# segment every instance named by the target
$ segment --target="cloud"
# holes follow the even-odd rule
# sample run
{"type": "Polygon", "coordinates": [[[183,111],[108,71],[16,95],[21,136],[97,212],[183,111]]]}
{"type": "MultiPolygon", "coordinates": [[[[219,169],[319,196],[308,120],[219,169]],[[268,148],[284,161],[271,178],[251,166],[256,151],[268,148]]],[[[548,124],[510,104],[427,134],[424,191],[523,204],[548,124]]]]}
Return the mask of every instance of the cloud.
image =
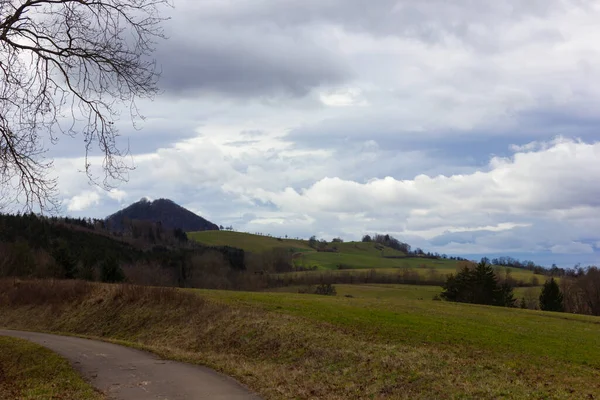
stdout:
{"type": "Polygon", "coordinates": [[[521,2],[517,0],[511,0],[500,3],[476,3],[466,0],[455,1],[451,3],[441,0],[430,0],[419,2],[404,0],[384,0],[367,4],[360,0],[294,0],[283,3],[276,0],[241,0],[233,7],[208,1],[197,1],[194,7],[205,20],[218,20],[234,25],[271,25],[289,28],[303,26],[335,25],[351,31],[364,32],[378,36],[401,35],[429,41],[438,40],[446,35],[475,41],[480,36],[490,36],[497,29],[528,18],[545,17],[562,12],[569,6],[583,6],[583,2],[537,1],[521,2]]]}
{"type": "Polygon", "coordinates": [[[117,201],[122,202],[128,197],[127,192],[124,191],[119,189],[112,189],[107,192],[107,196],[112,199],[117,201]]]}
{"type": "Polygon", "coordinates": [[[590,254],[594,253],[594,249],[591,245],[579,242],[572,242],[565,244],[560,244],[552,246],[550,250],[554,253],[561,254],[579,254],[586,253],[590,254]]]}
{"type": "Polygon", "coordinates": [[[100,194],[96,191],[86,191],[78,195],[74,196],[68,201],[67,206],[67,211],[78,212],[83,211],[87,209],[93,205],[97,205],[100,201],[100,194]]]}
{"type": "Polygon", "coordinates": [[[170,97],[215,95],[245,99],[255,97],[303,97],[315,88],[343,83],[351,77],[351,72],[338,54],[321,46],[309,36],[301,32],[287,32],[280,30],[273,32],[250,27],[236,27],[219,25],[213,21],[199,24],[195,22],[189,25],[185,33],[176,30],[169,41],[162,44],[157,55],[161,61],[162,75],[160,85],[170,97]],[[188,40],[190,34],[194,34],[194,40],[188,40]]]}

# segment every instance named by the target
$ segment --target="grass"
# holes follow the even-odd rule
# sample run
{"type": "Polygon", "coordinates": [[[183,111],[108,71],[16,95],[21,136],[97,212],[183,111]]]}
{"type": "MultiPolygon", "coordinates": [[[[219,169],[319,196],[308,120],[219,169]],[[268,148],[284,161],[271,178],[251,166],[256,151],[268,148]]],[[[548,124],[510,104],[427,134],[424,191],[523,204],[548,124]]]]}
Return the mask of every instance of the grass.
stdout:
{"type": "Polygon", "coordinates": [[[16,286],[0,281],[0,326],[77,334],[117,341],[149,349],[169,358],[205,364],[235,377],[268,399],[445,399],[472,398],[547,399],[594,398],[600,396],[600,318],[596,317],[450,303],[430,300],[423,295],[432,287],[379,286],[356,287],[337,286],[340,295],[335,297],[286,293],[255,293],[200,290],[177,290],[68,282],[24,282],[16,286]],[[392,289],[405,294],[393,296],[392,289]],[[353,298],[344,297],[342,293],[353,294],[353,298]]]}
{"type": "MultiPolygon", "coordinates": [[[[337,297],[351,297],[365,299],[407,299],[416,300],[421,299],[431,300],[435,295],[439,295],[442,289],[438,286],[424,285],[392,284],[336,284],[337,297]]],[[[305,286],[290,286],[272,289],[269,289],[268,292],[280,293],[297,293],[305,286]]]]}
{"type": "Polygon", "coordinates": [[[74,371],[66,360],[46,348],[21,339],[0,336],[0,398],[5,399],[40,400],[54,399],[69,400],[99,400],[104,398],[90,386],[74,371]]]}
{"type": "Polygon", "coordinates": [[[271,250],[274,248],[289,248],[294,249],[299,252],[304,251],[315,251],[309,247],[307,240],[283,239],[279,240],[276,238],[240,232],[226,231],[213,231],[187,232],[189,238],[201,243],[212,246],[230,246],[242,249],[246,251],[258,253],[271,250]]]}
{"type": "MultiPolygon", "coordinates": [[[[439,295],[442,291],[441,286],[429,285],[395,284],[335,284],[338,297],[350,297],[366,299],[375,299],[388,300],[392,299],[399,300],[431,300],[434,296],[439,295]]],[[[512,289],[518,306],[520,298],[525,297],[531,293],[537,298],[541,292],[542,286],[534,287],[519,287],[512,289]]],[[[296,285],[270,289],[266,292],[283,293],[298,293],[306,286],[296,285]]]]}
{"type": "MultiPolygon", "coordinates": [[[[206,245],[230,246],[240,248],[250,252],[259,253],[279,248],[288,249],[295,253],[294,262],[297,266],[308,268],[316,268],[317,271],[300,272],[298,276],[304,273],[309,274],[322,271],[336,271],[341,264],[346,269],[377,269],[383,272],[393,273],[399,269],[415,269],[423,278],[428,278],[430,268],[435,268],[439,274],[445,275],[456,272],[458,262],[451,260],[419,258],[414,257],[400,258],[387,258],[405,256],[402,252],[386,247],[382,247],[375,243],[349,242],[331,244],[327,247],[335,246],[339,252],[318,252],[309,246],[307,240],[281,239],[239,232],[221,231],[188,232],[190,238],[206,245]]],[[[514,279],[529,284],[535,277],[541,284],[545,280],[544,276],[534,274],[530,271],[522,269],[501,267],[501,271],[509,270],[514,279]]]]}
{"type": "Polygon", "coordinates": [[[388,258],[382,257],[379,251],[360,253],[344,253],[344,249],[340,249],[339,253],[315,252],[306,252],[296,259],[296,263],[300,265],[311,266],[316,266],[322,270],[336,269],[339,264],[343,265],[348,268],[362,269],[369,268],[414,268],[422,266],[449,269],[455,270],[457,263],[451,260],[440,260],[417,258],[388,258]]]}

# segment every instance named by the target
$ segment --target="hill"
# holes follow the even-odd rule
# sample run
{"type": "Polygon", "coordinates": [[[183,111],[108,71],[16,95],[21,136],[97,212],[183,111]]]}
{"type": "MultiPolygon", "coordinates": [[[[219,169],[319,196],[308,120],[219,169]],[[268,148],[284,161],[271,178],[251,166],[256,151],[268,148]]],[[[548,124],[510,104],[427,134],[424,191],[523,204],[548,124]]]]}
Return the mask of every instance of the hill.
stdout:
{"type": "Polygon", "coordinates": [[[197,231],[220,230],[217,225],[199,216],[168,199],[160,199],[151,201],[144,198],[139,201],[107,217],[105,221],[110,225],[111,229],[119,231],[124,228],[124,221],[129,220],[147,221],[154,223],[160,223],[165,229],[180,229],[183,231],[197,231]]]}
{"type": "Polygon", "coordinates": [[[207,231],[203,232],[189,232],[188,237],[193,240],[204,245],[215,246],[229,246],[239,248],[249,252],[260,253],[268,252],[277,249],[283,249],[293,254],[294,264],[305,269],[331,270],[340,269],[391,268],[429,266],[455,269],[457,261],[449,260],[440,260],[407,256],[404,252],[373,242],[343,242],[323,244],[319,242],[319,249],[311,247],[308,240],[285,239],[240,232],[220,231],[207,231]]]}
{"type": "Polygon", "coordinates": [[[314,251],[305,240],[287,239],[280,239],[268,236],[264,236],[241,232],[225,231],[205,231],[203,232],[188,232],[188,237],[193,240],[205,245],[216,246],[229,246],[239,248],[251,252],[258,253],[272,250],[278,248],[292,249],[299,252],[306,251],[314,251]]]}
{"type": "Polygon", "coordinates": [[[208,246],[189,241],[185,233],[156,227],[155,223],[147,222],[145,227],[138,227],[132,232],[109,232],[103,220],[80,219],[37,216],[33,214],[16,215],[0,214],[0,277],[73,278],[92,280],[103,279],[102,271],[109,261],[114,261],[124,270],[124,276],[119,277],[135,283],[188,286],[193,281],[220,288],[232,288],[235,271],[245,271],[244,251],[228,247],[208,246]]]}

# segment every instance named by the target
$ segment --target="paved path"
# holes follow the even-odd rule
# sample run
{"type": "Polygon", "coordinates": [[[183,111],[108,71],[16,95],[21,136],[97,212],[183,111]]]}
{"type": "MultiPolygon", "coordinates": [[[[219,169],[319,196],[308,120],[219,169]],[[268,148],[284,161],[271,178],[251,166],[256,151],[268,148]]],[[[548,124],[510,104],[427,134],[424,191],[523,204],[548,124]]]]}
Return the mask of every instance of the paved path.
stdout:
{"type": "Polygon", "coordinates": [[[0,335],[18,337],[37,343],[54,351],[69,360],[73,366],[87,381],[107,395],[109,399],[138,400],[154,399],[167,400],[194,400],[209,399],[222,400],[226,399],[239,400],[244,399],[259,400],[260,398],[232,379],[205,367],[160,359],[153,354],[109,343],[79,338],[37,333],[6,330],[0,330],[0,335]]]}

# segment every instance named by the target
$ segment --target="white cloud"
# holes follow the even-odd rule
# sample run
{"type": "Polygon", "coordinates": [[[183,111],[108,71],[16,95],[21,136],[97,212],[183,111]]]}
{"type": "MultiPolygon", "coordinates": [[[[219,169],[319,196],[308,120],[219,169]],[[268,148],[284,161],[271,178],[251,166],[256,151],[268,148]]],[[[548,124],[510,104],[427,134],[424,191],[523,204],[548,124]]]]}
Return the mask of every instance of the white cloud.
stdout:
{"type": "Polygon", "coordinates": [[[119,189],[115,189],[113,188],[107,192],[107,196],[112,199],[117,201],[122,202],[128,197],[127,192],[124,191],[119,189]]]}
{"type": "Polygon", "coordinates": [[[361,90],[354,88],[348,88],[344,89],[331,90],[327,91],[320,94],[320,99],[322,103],[328,106],[335,107],[362,106],[367,106],[368,102],[361,98],[361,90]]]}
{"type": "Polygon", "coordinates": [[[316,182],[309,187],[299,190],[288,188],[279,192],[256,191],[258,198],[271,201],[287,211],[297,211],[310,209],[328,212],[353,212],[383,210],[404,210],[408,213],[414,209],[419,210],[412,216],[415,220],[441,215],[445,217],[474,212],[490,214],[508,213],[525,215],[531,213],[547,212],[584,206],[597,207],[600,194],[600,186],[593,184],[600,179],[600,169],[596,166],[600,157],[600,143],[590,144],[572,141],[559,141],[548,149],[536,152],[518,153],[509,158],[493,158],[489,164],[489,172],[478,171],[469,175],[435,176],[419,175],[411,180],[398,180],[391,177],[373,179],[365,183],[327,177],[316,182]]]}
{"type": "Polygon", "coordinates": [[[67,206],[67,210],[73,212],[78,212],[83,211],[89,208],[90,206],[99,204],[101,197],[97,191],[86,191],[78,195],[72,197],[68,202],[67,206]]]}

